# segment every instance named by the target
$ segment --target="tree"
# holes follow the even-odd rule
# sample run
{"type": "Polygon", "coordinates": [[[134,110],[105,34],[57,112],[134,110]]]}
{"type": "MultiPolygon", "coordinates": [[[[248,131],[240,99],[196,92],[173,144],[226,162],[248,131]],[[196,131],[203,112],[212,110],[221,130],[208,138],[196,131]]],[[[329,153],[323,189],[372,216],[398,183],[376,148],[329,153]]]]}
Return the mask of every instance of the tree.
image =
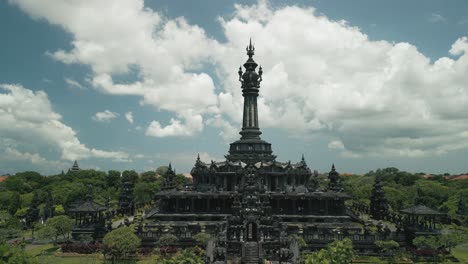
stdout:
{"type": "Polygon", "coordinates": [[[47,220],[45,224],[38,232],[40,237],[45,238],[50,238],[54,239],[54,244],[56,244],[59,236],[61,235],[64,239],[66,239],[69,233],[72,231],[73,227],[73,220],[67,216],[63,215],[59,215],[61,216],[57,216],[47,219],[47,220]]]}
{"type": "Polygon", "coordinates": [[[120,184],[120,175],[121,175],[119,171],[113,170],[109,170],[106,177],[106,182],[108,187],[118,187],[120,184]]]}
{"type": "Polygon", "coordinates": [[[138,173],[133,170],[124,170],[122,174],[122,182],[128,181],[132,183],[133,185],[137,183],[138,181],[138,173]]]}
{"type": "Polygon", "coordinates": [[[139,238],[133,232],[132,228],[128,227],[121,227],[110,232],[104,236],[103,241],[104,246],[106,246],[108,251],[112,258],[112,262],[114,263],[115,259],[120,259],[127,256],[132,253],[136,252],[136,248],[137,249],[141,242],[139,238]]]}
{"type": "Polygon", "coordinates": [[[204,262],[202,256],[189,249],[184,250],[176,253],[175,255],[168,259],[163,260],[160,264],[203,264],[204,262]]]}
{"type": "Polygon", "coordinates": [[[158,245],[162,246],[166,246],[170,245],[174,243],[178,240],[176,236],[172,234],[164,234],[159,238],[158,243],[158,245]]]}
{"type": "Polygon", "coordinates": [[[148,172],[143,172],[141,175],[141,181],[144,182],[148,183],[151,182],[156,181],[157,177],[157,173],[154,171],[146,171],[148,172]]]}
{"type": "Polygon", "coordinates": [[[184,175],[182,174],[176,174],[175,181],[177,188],[182,188],[186,185],[190,183],[190,179],[184,175]]]}
{"type": "Polygon", "coordinates": [[[440,239],[440,244],[441,244],[450,251],[454,247],[458,245],[468,241],[468,234],[466,231],[464,232],[453,231],[447,234],[443,234],[439,239],[440,239]]]}
{"type": "Polygon", "coordinates": [[[375,242],[376,245],[379,249],[381,253],[385,254],[389,254],[394,255],[394,252],[399,249],[399,243],[393,240],[380,240],[375,242]]]}
{"type": "Polygon", "coordinates": [[[192,238],[200,244],[204,246],[208,243],[208,241],[212,239],[212,236],[208,233],[202,232],[200,232],[198,233],[192,237],[192,238]]]}
{"type": "Polygon", "coordinates": [[[167,172],[168,168],[168,166],[161,166],[156,169],[156,174],[161,176],[165,174],[167,172]]]}
{"type": "Polygon", "coordinates": [[[65,210],[63,205],[61,204],[57,205],[56,204],[54,211],[55,215],[61,215],[65,214],[65,210]]]}
{"type": "Polygon", "coordinates": [[[135,185],[133,191],[135,195],[135,202],[137,205],[141,205],[146,204],[151,202],[154,194],[149,183],[144,182],[140,182],[135,185]]]}
{"type": "Polygon", "coordinates": [[[58,237],[57,232],[57,230],[53,227],[49,225],[43,225],[42,228],[41,226],[37,232],[37,236],[41,239],[53,239],[54,246],[56,244],[57,244],[58,237]]]}
{"type": "Polygon", "coordinates": [[[37,263],[37,261],[20,248],[17,247],[9,244],[5,242],[0,242],[0,263],[11,264],[33,264],[37,263]]]}
{"type": "Polygon", "coordinates": [[[437,237],[435,236],[421,236],[414,238],[413,241],[412,241],[415,246],[420,249],[434,249],[438,247],[439,247],[439,242],[437,237]]]}
{"type": "Polygon", "coordinates": [[[22,228],[22,225],[18,218],[9,214],[7,211],[0,211],[0,242],[4,240],[5,240],[18,236],[22,228]]]}
{"type": "Polygon", "coordinates": [[[352,244],[352,240],[346,238],[342,240],[337,240],[329,244],[326,248],[319,251],[306,256],[305,259],[305,264],[313,264],[317,263],[326,264],[347,264],[351,263],[355,255],[352,244]]]}
{"type": "Polygon", "coordinates": [[[19,208],[20,210],[21,204],[21,198],[19,193],[17,192],[12,192],[9,200],[10,200],[8,204],[9,204],[8,210],[10,213],[10,214],[14,215],[19,208]]]}
{"type": "Polygon", "coordinates": [[[7,190],[17,192],[21,194],[27,193],[32,191],[32,187],[23,179],[21,177],[14,175],[16,176],[12,176],[8,177],[7,178],[5,182],[4,185],[7,190]]]}

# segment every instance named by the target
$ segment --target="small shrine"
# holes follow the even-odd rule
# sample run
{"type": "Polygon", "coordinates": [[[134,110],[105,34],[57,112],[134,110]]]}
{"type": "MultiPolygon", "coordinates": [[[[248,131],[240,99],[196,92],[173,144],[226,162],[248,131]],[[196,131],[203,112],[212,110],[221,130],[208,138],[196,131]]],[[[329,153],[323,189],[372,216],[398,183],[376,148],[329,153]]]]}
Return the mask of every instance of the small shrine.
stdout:
{"type": "Polygon", "coordinates": [[[380,177],[376,177],[371,194],[370,203],[370,214],[374,220],[382,220],[389,215],[388,203],[385,197],[385,194],[382,187],[382,183],[380,177]]]}
{"type": "Polygon", "coordinates": [[[134,193],[133,188],[134,190],[134,184],[128,180],[126,180],[122,182],[121,188],[121,192],[119,198],[118,209],[118,213],[125,216],[133,215],[135,210],[135,204],[134,193]]]}
{"type": "Polygon", "coordinates": [[[106,220],[104,212],[108,209],[104,206],[93,201],[92,192],[91,187],[86,196],[86,200],[82,202],[73,206],[67,210],[67,214],[68,214],[75,219],[75,223],[72,232],[72,237],[76,240],[80,240],[84,236],[89,236],[93,238],[93,240],[100,240],[105,234],[106,230],[105,226],[106,220]]]}

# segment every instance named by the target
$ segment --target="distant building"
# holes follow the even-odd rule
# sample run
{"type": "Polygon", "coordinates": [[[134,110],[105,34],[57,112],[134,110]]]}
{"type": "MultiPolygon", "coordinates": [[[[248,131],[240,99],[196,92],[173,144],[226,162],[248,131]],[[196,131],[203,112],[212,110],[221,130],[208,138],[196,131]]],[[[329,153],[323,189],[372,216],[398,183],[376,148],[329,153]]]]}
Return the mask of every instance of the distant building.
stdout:
{"type": "Polygon", "coordinates": [[[73,165],[71,169],[68,170],[73,172],[75,171],[79,171],[81,170],[79,166],[77,161],[75,160],[73,165]]]}
{"type": "Polygon", "coordinates": [[[450,177],[449,181],[450,180],[463,180],[468,179],[468,174],[464,174],[462,175],[458,175],[450,177]]]}

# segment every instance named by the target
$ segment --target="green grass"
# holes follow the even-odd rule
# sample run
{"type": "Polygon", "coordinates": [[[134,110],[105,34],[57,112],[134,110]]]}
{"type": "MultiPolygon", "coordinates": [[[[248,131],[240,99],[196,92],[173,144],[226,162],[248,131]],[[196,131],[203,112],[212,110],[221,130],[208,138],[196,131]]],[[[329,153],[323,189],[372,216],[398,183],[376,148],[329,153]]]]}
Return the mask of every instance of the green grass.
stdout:
{"type": "Polygon", "coordinates": [[[50,255],[58,249],[58,246],[54,246],[53,244],[45,244],[43,245],[35,246],[29,249],[27,247],[26,252],[32,256],[45,255],[50,255]]]}
{"type": "Polygon", "coordinates": [[[463,244],[456,247],[452,250],[452,255],[458,259],[461,263],[468,263],[468,243],[464,244],[463,244]]]}
{"type": "Polygon", "coordinates": [[[41,264],[94,264],[101,264],[103,263],[99,256],[95,254],[93,254],[88,256],[66,257],[57,257],[52,255],[40,256],[36,257],[36,260],[41,264]]]}
{"type": "MultiPolygon", "coordinates": [[[[104,263],[100,254],[90,254],[92,255],[87,255],[67,257],[59,257],[51,255],[47,256],[39,256],[35,259],[41,264],[104,264],[104,263]]],[[[148,263],[147,261],[115,261],[115,264],[143,264],[148,263]]],[[[109,264],[112,262],[109,260],[105,262],[105,263],[109,264]]],[[[154,261],[150,263],[155,263],[154,261]]]]}

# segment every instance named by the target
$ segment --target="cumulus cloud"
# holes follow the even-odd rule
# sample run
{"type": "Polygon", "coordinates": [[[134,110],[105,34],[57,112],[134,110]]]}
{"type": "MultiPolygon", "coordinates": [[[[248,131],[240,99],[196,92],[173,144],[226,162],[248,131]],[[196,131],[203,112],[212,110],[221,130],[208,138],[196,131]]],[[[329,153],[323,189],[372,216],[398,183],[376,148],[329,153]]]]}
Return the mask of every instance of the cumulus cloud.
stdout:
{"type": "Polygon", "coordinates": [[[46,159],[37,153],[21,152],[16,149],[9,147],[7,147],[4,151],[3,155],[0,159],[5,160],[13,160],[26,161],[36,165],[58,167],[58,165],[63,165],[63,163],[58,161],[50,161],[46,159]]]}
{"type": "Polygon", "coordinates": [[[363,32],[344,21],[334,21],[322,15],[318,15],[313,8],[287,6],[273,10],[267,2],[261,1],[257,5],[249,6],[236,5],[236,14],[231,19],[220,19],[228,41],[225,46],[223,72],[228,76],[225,80],[223,98],[228,98],[220,108],[234,121],[239,121],[239,106],[233,103],[243,101],[236,81],[237,74],[233,67],[239,59],[242,41],[254,35],[257,54],[255,58],[263,66],[264,74],[259,102],[260,122],[262,126],[284,128],[293,134],[304,135],[315,133],[325,133],[334,138],[328,147],[341,151],[345,156],[379,155],[416,157],[431,154],[443,154],[449,151],[468,147],[466,137],[468,114],[462,109],[467,109],[468,57],[466,53],[468,41],[465,37],[456,40],[449,53],[459,57],[455,59],[444,57],[433,62],[418,51],[416,47],[408,43],[394,43],[386,41],[371,41],[363,32]]]}
{"type": "Polygon", "coordinates": [[[2,144],[8,149],[11,156],[21,157],[34,163],[45,162],[45,159],[31,151],[17,149],[36,149],[42,146],[46,146],[51,149],[55,149],[60,154],[60,159],[69,161],[95,157],[116,160],[128,159],[128,153],[117,151],[107,151],[86,147],[78,138],[75,131],[61,121],[62,117],[58,113],[54,112],[46,93],[42,91],[33,91],[25,88],[19,85],[0,84],[0,135],[2,135],[2,144]]]}
{"type": "Polygon", "coordinates": [[[133,119],[133,113],[131,112],[127,112],[126,114],[125,112],[125,117],[130,124],[133,124],[134,120],[133,119]]]}
{"type": "Polygon", "coordinates": [[[184,111],[178,119],[171,118],[170,124],[164,127],[157,121],[152,121],[148,127],[146,131],[146,135],[151,136],[157,137],[178,136],[191,136],[203,130],[203,120],[202,116],[198,114],[194,114],[190,111],[184,111]]]}
{"type": "Polygon", "coordinates": [[[371,41],[360,29],[342,21],[334,21],[310,8],[294,6],[271,7],[266,0],[252,5],[235,5],[235,13],[219,20],[227,40],[222,43],[208,37],[202,28],[189,24],[184,18],[168,19],[156,11],[145,8],[143,0],[101,1],[56,1],[10,0],[30,15],[60,26],[72,35],[71,49],[51,52],[53,58],[64,63],[76,63],[88,65],[92,70],[91,85],[103,92],[116,95],[135,95],[140,97],[142,104],[173,113],[173,117],[167,125],[155,120],[146,128],[146,134],[154,137],[179,136],[192,136],[201,132],[205,124],[221,128],[223,137],[232,137],[240,126],[242,99],[236,68],[245,61],[243,53],[247,40],[252,36],[256,46],[256,61],[263,65],[264,75],[258,104],[261,126],[285,129],[290,133],[300,136],[323,132],[333,138],[329,146],[348,156],[372,155],[409,156],[413,157],[467,148],[468,100],[466,84],[468,80],[468,41],[464,36],[455,42],[449,52],[454,57],[445,57],[432,61],[411,44],[385,41],[371,41]],[[132,83],[115,83],[115,76],[129,71],[136,68],[140,79],[132,83]],[[219,92],[215,92],[212,76],[202,67],[209,64],[216,67],[221,84],[219,92]]]}
{"type": "Polygon", "coordinates": [[[91,118],[95,121],[100,122],[109,122],[113,119],[117,117],[118,117],[119,114],[118,113],[107,110],[106,110],[102,112],[98,112],[91,118]]]}
{"type": "Polygon", "coordinates": [[[39,2],[31,0],[10,0],[34,18],[47,20],[51,24],[58,25],[73,35],[72,50],[61,50],[50,52],[52,57],[64,63],[78,63],[89,65],[93,71],[91,82],[95,87],[106,93],[118,95],[134,95],[141,96],[141,103],[172,112],[185,120],[175,119],[169,124],[161,124],[154,120],[148,129],[159,133],[146,133],[150,135],[181,136],[192,135],[201,130],[186,119],[196,119],[198,124],[204,113],[216,111],[217,98],[212,79],[208,74],[198,71],[204,63],[209,62],[219,43],[208,38],[202,28],[187,23],[183,17],[168,21],[157,12],[145,7],[143,0],[130,0],[76,1],[70,2],[64,1],[46,0],[39,2]],[[124,84],[114,83],[113,75],[127,73],[133,66],[137,66],[141,80],[134,83],[124,84]]]}

